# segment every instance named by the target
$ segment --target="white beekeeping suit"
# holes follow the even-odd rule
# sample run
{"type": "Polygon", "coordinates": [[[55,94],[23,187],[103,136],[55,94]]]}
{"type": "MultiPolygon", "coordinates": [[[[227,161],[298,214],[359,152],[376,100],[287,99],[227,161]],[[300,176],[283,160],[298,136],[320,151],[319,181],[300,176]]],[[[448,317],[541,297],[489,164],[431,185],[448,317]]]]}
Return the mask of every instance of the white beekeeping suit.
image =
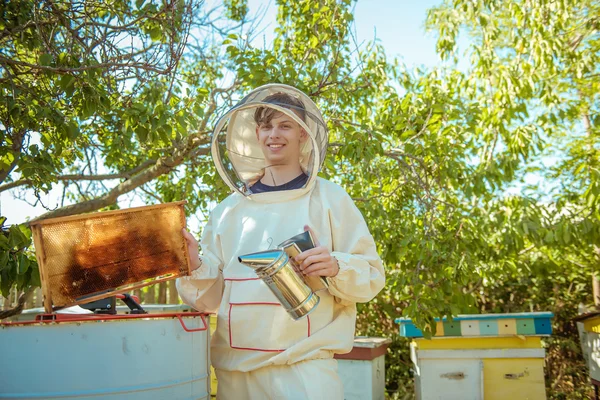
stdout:
{"type": "Polygon", "coordinates": [[[219,398],[243,399],[247,398],[328,399],[343,398],[342,389],[336,371],[335,353],[345,353],[351,350],[355,333],[356,303],[369,301],[384,287],[384,269],[373,239],[360,212],[346,192],[340,186],[316,176],[326,155],[327,130],[321,114],[314,103],[302,92],[290,86],[271,84],[254,90],[218,121],[212,140],[212,153],[217,171],[234,192],[213,210],[201,238],[202,265],[188,277],[177,279],[177,288],[184,302],[201,311],[217,313],[217,328],[211,344],[211,359],[219,381],[219,398]],[[305,225],[310,225],[322,247],[326,246],[339,265],[338,275],[327,278],[329,290],[319,292],[320,303],[308,317],[293,321],[263,281],[257,277],[254,270],[239,263],[238,256],[271,248],[289,238],[302,232],[305,225]],[[257,139],[254,115],[258,107],[272,108],[294,119],[310,135],[301,148],[300,165],[308,178],[306,184],[298,189],[251,194],[251,187],[269,168],[257,139]],[[266,97],[278,93],[290,94],[304,106],[300,111],[289,105],[263,101],[266,97]]]}

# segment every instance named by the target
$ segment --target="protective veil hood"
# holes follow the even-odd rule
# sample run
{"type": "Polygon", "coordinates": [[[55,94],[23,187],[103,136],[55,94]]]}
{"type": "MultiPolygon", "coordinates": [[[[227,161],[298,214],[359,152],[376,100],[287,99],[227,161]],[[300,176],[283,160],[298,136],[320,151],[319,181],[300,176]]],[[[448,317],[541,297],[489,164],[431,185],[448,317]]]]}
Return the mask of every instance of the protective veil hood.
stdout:
{"type": "Polygon", "coordinates": [[[304,189],[310,187],[314,181],[323,163],[326,153],[328,141],[327,128],[322,116],[316,105],[305,93],[291,86],[280,84],[270,84],[259,87],[250,93],[220,118],[215,127],[212,138],[211,151],[217,170],[222,178],[232,190],[246,196],[254,197],[261,194],[250,196],[250,187],[261,178],[270,166],[265,158],[256,136],[256,124],[254,116],[257,109],[272,109],[288,116],[300,125],[307,133],[309,138],[301,146],[300,164],[302,169],[309,177],[304,189]],[[281,100],[287,96],[292,102],[281,100]]]}

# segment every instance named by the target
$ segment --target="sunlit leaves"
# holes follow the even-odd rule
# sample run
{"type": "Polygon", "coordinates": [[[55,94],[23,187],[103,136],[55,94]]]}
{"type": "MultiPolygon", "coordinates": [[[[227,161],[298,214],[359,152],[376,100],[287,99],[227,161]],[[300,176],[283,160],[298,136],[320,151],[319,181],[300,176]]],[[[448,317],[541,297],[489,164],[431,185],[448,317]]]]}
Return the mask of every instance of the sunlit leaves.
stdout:
{"type": "Polygon", "coordinates": [[[248,12],[247,0],[225,0],[224,3],[225,9],[225,13],[228,18],[235,21],[240,21],[244,19],[248,12]]]}
{"type": "MultiPolygon", "coordinates": [[[[149,160],[170,153],[172,147],[198,126],[199,117],[207,103],[179,97],[182,87],[173,83],[183,34],[189,29],[193,13],[202,21],[205,9],[196,7],[189,1],[162,2],[139,0],[134,3],[120,1],[49,4],[25,0],[2,4],[1,13],[3,59],[0,63],[0,126],[0,184],[4,190],[14,184],[17,190],[26,189],[31,201],[61,184],[69,188],[64,195],[66,201],[82,201],[98,195],[119,181],[78,184],[59,178],[65,175],[83,176],[128,171],[149,160]]],[[[26,249],[29,245],[13,250],[14,256],[2,258],[4,271],[1,281],[4,293],[14,284],[21,290],[28,284],[39,284],[39,278],[31,271],[38,270],[25,259],[35,260],[26,249]],[[25,251],[29,258],[17,258],[25,251]]],[[[213,74],[207,81],[218,79],[219,74],[213,74]]],[[[210,20],[202,22],[212,27],[210,20]]],[[[222,63],[211,61],[220,68],[222,63]]]]}
{"type": "Polygon", "coordinates": [[[31,245],[31,233],[30,229],[23,225],[12,225],[8,227],[3,226],[4,221],[2,221],[0,235],[0,294],[7,297],[12,286],[15,284],[18,290],[22,290],[31,285],[35,285],[39,286],[39,272],[36,260],[30,252],[23,251],[31,245]]]}

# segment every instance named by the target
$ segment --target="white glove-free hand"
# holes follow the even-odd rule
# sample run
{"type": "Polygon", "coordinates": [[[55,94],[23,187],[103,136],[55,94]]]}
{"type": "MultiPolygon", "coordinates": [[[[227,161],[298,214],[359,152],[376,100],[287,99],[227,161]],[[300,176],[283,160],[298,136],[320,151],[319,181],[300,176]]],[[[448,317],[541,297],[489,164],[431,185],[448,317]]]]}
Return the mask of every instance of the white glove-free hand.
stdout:
{"type": "Polygon", "coordinates": [[[192,234],[191,234],[184,228],[182,232],[187,244],[187,249],[190,260],[191,270],[195,270],[199,268],[201,264],[199,257],[199,245],[197,241],[192,234]]]}
{"type": "Polygon", "coordinates": [[[317,237],[309,226],[305,225],[304,227],[305,231],[310,231],[315,241],[316,248],[307,250],[296,256],[294,259],[297,262],[302,273],[308,276],[326,276],[333,277],[337,275],[339,271],[339,265],[337,259],[331,255],[327,247],[319,245],[317,237]]]}

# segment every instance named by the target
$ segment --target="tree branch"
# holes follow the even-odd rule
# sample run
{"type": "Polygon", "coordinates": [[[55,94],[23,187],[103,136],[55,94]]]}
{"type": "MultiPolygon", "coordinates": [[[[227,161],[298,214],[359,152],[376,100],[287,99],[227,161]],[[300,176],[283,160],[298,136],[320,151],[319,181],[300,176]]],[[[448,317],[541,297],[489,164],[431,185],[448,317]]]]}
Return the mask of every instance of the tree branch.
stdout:
{"type": "Polygon", "coordinates": [[[132,191],[160,176],[168,173],[181,164],[192,154],[196,155],[205,155],[210,153],[210,146],[201,147],[210,143],[209,133],[206,128],[217,107],[217,95],[231,92],[239,85],[240,81],[236,81],[228,88],[212,88],[209,98],[209,104],[195,134],[189,135],[183,143],[173,146],[170,152],[171,156],[162,157],[157,160],[148,160],[147,164],[152,164],[146,168],[137,167],[139,172],[135,174],[130,173],[137,170],[128,171],[132,176],[126,180],[102,195],[83,202],[62,207],[55,209],[33,219],[29,222],[39,221],[46,219],[95,211],[116,203],[119,196],[132,191]]]}
{"type": "MultiPolygon", "coordinates": [[[[59,181],[96,181],[129,178],[152,165],[158,160],[152,159],[144,162],[138,166],[130,170],[124,172],[113,174],[86,175],[82,174],[61,175],[55,178],[59,181]]],[[[30,179],[23,179],[1,185],[0,186],[0,193],[21,186],[29,185],[34,182],[30,179]]]]}
{"type": "Polygon", "coordinates": [[[14,65],[23,66],[38,70],[55,72],[60,74],[64,74],[85,71],[93,69],[112,68],[119,68],[126,67],[145,70],[146,71],[151,71],[163,75],[169,74],[174,66],[169,66],[165,69],[159,69],[147,63],[136,63],[110,62],[106,62],[88,66],[76,67],[72,68],[44,66],[11,59],[1,56],[0,57],[0,62],[10,65],[14,65]]]}
{"type": "Polygon", "coordinates": [[[34,288],[32,287],[31,287],[25,292],[20,295],[17,306],[11,309],[2,311],[0,313],[0,320],[13,316],[20,314],[23,310],[26,301],[28,297],[32,292],[34,288]]]}
{"type": "Polygon", "coordinates": [[[352,199],[356,202],[368,202],[375,199],[392,197],[399,189],[403,187],[403,184],[399,184],[394,190],[388,193],[382,193],[377,195],[369,196],[371,197],[354,198],[352,199]]]}
{"type": "MultiPolygon", "coordinates": [[[[169,172],[184,161],[186,157],[196,146],[193,147],[189,146],[195,141],[189,140],[190,144],[182,149],[175,151],[173,156],[160,158],[154,165],[140,173],[123,182],[112,189],[105,194],[90,200],[60,208],[46,213],[29,222],[39,221],[44,219],[77,214],[95,211],[113,204],[117,201],[118,197],[133,190],[158,177],[169,172]]],[[[206,154],[211,150],[207,147],[206,154]]]]}
{"type": "Polygon", "coordinates": [[[14,155],[14,158],[7,170],[3,171],[0,171],[0,182],[3,182],[5,180],[15,167],[20,157],[21,152],[25,136],[25,131],[24,129],[15,133],[14,137],[12,137],[12,144],[11,149],[14,155]]]}

